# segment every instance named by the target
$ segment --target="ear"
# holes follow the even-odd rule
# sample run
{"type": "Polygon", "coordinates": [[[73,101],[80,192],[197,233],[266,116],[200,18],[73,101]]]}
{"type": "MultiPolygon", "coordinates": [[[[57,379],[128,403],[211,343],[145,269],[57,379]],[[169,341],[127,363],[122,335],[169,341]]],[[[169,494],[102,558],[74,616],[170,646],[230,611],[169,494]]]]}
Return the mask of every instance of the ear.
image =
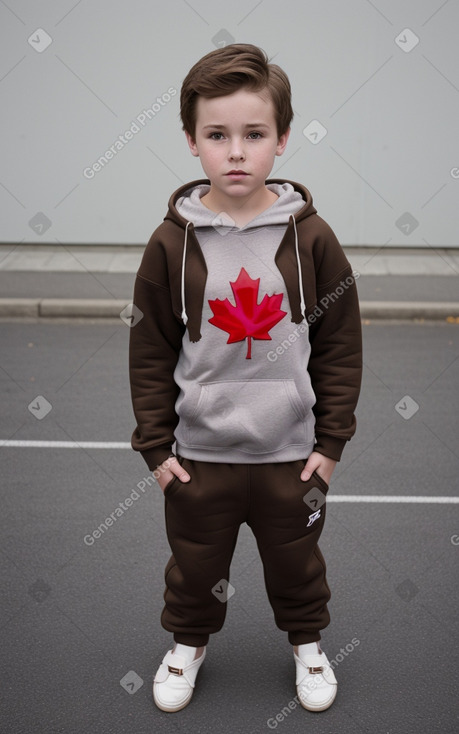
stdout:
{"type": "Polygon", "coordinates": [[[279,137],[275,155],[279,156],[282,155],[286,147],[289,138],[290,132],[290,128],[289,126],[284,134],[279,137]]]}
{"type": "Polygon", "coordinates": [[[196,142],[190,134],[186,131],[185,130],[185,134],[188,144],[188,145],[193,156],[198,157],[199,157],[199,153],[197,147],[196,142]]]}

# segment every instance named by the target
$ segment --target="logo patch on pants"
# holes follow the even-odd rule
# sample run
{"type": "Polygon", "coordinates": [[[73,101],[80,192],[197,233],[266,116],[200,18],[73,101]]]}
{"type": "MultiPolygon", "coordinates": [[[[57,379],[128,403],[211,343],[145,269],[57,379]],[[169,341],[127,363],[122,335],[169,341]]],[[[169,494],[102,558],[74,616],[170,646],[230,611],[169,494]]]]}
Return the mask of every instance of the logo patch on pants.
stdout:
{"type": "Polygon", "coordinates": [[[307,527],[310,527],[315,521],[321,517],[321,509],[318,510],[310,515],[309,516],[309,521],[307,525],[307,527]]]}

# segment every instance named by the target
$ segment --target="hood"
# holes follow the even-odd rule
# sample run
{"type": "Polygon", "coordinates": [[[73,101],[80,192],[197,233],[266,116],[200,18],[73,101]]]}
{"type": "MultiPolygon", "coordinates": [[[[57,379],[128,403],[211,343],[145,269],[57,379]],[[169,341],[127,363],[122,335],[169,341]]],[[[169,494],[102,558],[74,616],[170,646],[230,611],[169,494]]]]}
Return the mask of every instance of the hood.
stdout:
{"type": "MultiPolygon", "coordinates": [[[[256,227],[288,223],[289,217],[304,206],[304,198],[289,182],[277,183],[269,182],[266,187],[276,194],[278,198],[274,203],[251,220],[242,227],[236,227],[238,232],[243,232],[256,227]]],[[[208,227],[233,229],[233,223],[228,215],[215,213],[202,204],[201,198],[209,192],[210,184],[200,184],[184,192],[183,196],[176,199],[175,206],[178,212],[189,221],[193,222],[195,228],[208,227]]]]}
{"type": "MultiPolygon", "coordinates": [[[[297,223],[311,215],[317,213],[310,192],[303,186],[295,182],[281,179],[268,179],[265,184],[279,196],[278,200],[271,206],[241,228],[241,231],[253,227],[263,226],[272,224],[287,223],[294,210],[294,218],[297,223]],[[303,200],[303,206],[300,205],[303,200]]],[[[201,179],[186,184],[178,189],[171,195],[165,220],[170,220],[184,229],[191,222],[195,227],[216,226],[231,226],[220,220],[215,222],[219,215],[202,205],[199,199],[209,190],[210,181],[206,179],[201,179]]]]}

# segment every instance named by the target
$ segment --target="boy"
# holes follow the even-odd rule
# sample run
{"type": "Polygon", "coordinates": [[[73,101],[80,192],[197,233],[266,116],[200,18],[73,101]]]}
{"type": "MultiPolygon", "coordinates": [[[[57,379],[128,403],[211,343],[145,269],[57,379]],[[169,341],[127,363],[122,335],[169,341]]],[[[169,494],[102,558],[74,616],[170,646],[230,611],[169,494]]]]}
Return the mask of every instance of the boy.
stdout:
{"type": "Polygon", "coordinates": [[[330,596],[324,560],[317,544],[325,518],[325,499],[331,475],[345,445],[355,432],[355,410],[361,382],[361,328],[356,288],[349,263],[329,226],[317,215],[309,191],[297,183],[268,178],[276,157],[285,151],[293,115],[289,79],[279,67],[270,63],[262,50],[250,44],[233,44],[207,54],[191,68],[181,88],[181,119],[191,153],[199,158],[207,178],[180,187],[170,198],[167,216],[148,242],[136,279],[134,301],[144,316],[130,332],[130,381],[137,426],[132,436],[132,448],[141,452],[151,470],[159,469],[158,482],[164,494],[167,536],[173,553],[165,569],[163,628],[173,633],[175,645],[165,656],[154,679],[154,700],[162,711],[177,711],[189,704],[210,634],[221,630],[226,612],[229,570],[240,524],[245,521],[253,530],[263,564],[266,588],[277,626],[286,632],[293,647],[299,701],[307,710],[320,711],[331,706],[338,685],[325,653],[320,649],[321,630],[329,624],[327,605],[330,596]]]}

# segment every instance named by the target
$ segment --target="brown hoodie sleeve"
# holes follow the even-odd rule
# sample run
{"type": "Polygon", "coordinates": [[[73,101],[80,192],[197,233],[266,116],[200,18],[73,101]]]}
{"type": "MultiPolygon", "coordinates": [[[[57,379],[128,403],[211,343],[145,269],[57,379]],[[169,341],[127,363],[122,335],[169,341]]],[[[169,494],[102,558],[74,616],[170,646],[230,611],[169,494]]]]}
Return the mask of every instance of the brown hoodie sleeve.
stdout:
{"type": "Polygon", "coordinates": [[[308,369],[316,396],[316,403],[313,409],[316,419],[316,444],[313,449],[339,462],[346,442],[354,435],[356,428],[355,410],[360,392],[362,369],[362,350],[361,323],[357,291],[351,267],[333,231],[318,217],[321,227],[321,234],[315,242],[314,257],[316,276],[316,306],[309,315],[311,352],[308,369]]]}
{"type": "Polygon", "coordinates": [[[152,235],[144,255],[134,286],[134,303],[141,311],[142,317],[130,331],[129,354],[129,368],[132,402],[137,424],[132,436],[131,443],[134,450],[139,451],[152,471],[170,455],[174,441],[174,431],[178,421],[174,408],[179,393],[173,375],[180,351],[184,329],[183,325],[174,313],[169,289],[165,254],[159,241],[152,235]]]}

